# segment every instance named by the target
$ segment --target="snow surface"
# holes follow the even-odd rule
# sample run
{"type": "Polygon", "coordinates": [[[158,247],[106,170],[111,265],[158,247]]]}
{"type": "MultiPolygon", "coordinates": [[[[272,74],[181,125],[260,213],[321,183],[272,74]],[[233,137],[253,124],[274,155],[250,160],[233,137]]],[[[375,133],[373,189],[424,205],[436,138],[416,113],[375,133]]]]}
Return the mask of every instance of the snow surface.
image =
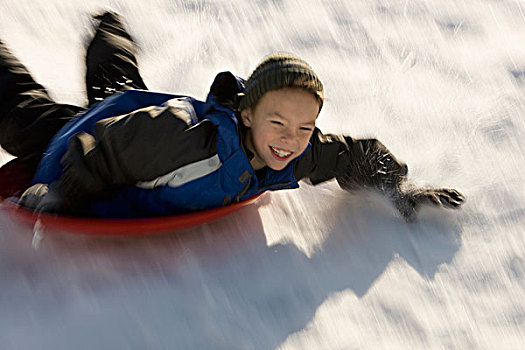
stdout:
{"type": "MultiPolygon", "coordinates": [[[[312,64],[325,84],[327,101],[318,122],[324,132],[346,133],[358,137],[375,135],[410,166],[410,178],[414,183],[454,187],[466,194],[467,202],[461,211],[423,210],[417,223],[405,224],[386,201],[372,194],[346,194],[334,183],[265,195],[258,204],[217,223],[160,237],[122,240],[102,240],[45,232],[40,238],[0,213],[0,349],[517,349],[525,349],[525,173],[525,0],[360,0],[188,1],[0,0],[0,37],[60,102],[84,104],[83,57],[85,46],[93,32],[89,15],[109,5],[124,14],[130,31],[140,45],[139,61],[145,81],[151,89],[190,94],[203,99],[215,74],[226,69],[245,77],[263,56],[275,50],[292,51],[312,64]]],[[[5,153],[0,156],[1,164],[9,159],[5,153]]]]}

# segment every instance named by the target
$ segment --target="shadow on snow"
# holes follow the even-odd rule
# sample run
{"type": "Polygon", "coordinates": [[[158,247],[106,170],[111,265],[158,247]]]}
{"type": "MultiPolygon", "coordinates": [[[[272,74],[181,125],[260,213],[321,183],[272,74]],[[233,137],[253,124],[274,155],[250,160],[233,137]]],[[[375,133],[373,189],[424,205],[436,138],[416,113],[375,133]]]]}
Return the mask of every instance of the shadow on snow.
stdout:
{"type": "MultiPolygon", "coordinates": [[[[0,271],[9,282],[3,290],[0,305],[11,322],[0,322],[0,338],[15,339],[18,344],[63,347],[102,344],[128,343],[134,346],[177,345],[198,348],[215,344],[214,348],[276,348],[290,335],[302,329],[312,320],[317,309],[333,293],[350,290],[362,298],[395,257],[402,258],[424,278],[432,280],[440,265],[450,263],[460,245],[460,229],[440,211],[424,212],[419,223],[407,224],[392,215],[391,208],[372,196],[363,203],[362,196],[343,196],[337,199],[334,225],[324,242],[308,257],[293,243],[268,245],[259,209],[268,205],[272,197],[266,195],[256,205],[216,223],[170,235],[138,239],[104,240],[64,235],[46,234],[37,251],[31,247],[31,233],[1,216],[0,271]],[[28,328],[28,323],[34,327],[24,341],[16,336],[18,327],[28,328]],[[68,336],[50,336],[64,327],[68,328],[68,336]],[[86,329],[97,331],[94,339],[86,329]]],[[[271,210],[280,210],[272,204],[271,210]]]]}

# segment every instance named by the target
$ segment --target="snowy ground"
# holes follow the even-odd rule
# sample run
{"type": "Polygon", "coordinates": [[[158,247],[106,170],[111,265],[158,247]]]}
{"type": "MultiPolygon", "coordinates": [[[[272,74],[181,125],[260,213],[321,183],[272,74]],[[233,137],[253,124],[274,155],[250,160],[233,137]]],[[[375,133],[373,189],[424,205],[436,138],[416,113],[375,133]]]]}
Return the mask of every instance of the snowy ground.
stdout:
{"type": "MultiPolygon", "coordinates": [[[[97,240],[47,233],[39,244],[34,244],[31,230],[17,225],[0,212],[0,349],[525,349],[525,175],[522,170],[525,163],[525,6],[524,0],[454,0],[256,1],[158,0],[152,1],[0,0],[0,37],[60,102],[85,104],[82,63],[84,47],[92,32],[88,15],[109,4],[123,14],[141,49],[138,59],[146,82],[151,89],[190,94],[203,99],[216,72],[227,69],[246,77],[263,55],[275,50],[292,51],[312,64],[325,84],[327,100],[318,125],[325,131],[380,138],[398,157],[409,164],[411,182],[454,187],[465,193],[468,201],[460,212],[425,210],[415,224],[405,224],[382,199],[369,194],[346,194],[335,183],[266,195],[256,205],[217,223],[161,237],[134,240],[97,240]]],[[[8,160],[0,152],[0,164],[8,160]]]]}

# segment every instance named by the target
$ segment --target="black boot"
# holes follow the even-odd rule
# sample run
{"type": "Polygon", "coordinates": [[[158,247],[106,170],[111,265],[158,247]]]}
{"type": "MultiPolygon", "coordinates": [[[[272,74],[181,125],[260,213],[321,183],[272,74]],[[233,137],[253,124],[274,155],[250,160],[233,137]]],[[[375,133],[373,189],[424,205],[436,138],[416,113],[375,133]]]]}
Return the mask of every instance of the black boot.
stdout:
{"type": "Polygon", "coordinates": [[[39,158],[55,133],[78,113],[84,108],[71,105],[59,104],[52,100],[45,88],[41,85],[36,83],[27,69],[8,49],[0,40],[0,145],[8,152],[15,156],[23,158],[34,157],[39,158]]]}
{"type": "Polygon", "coordinates": [[[133,40],[126,30],[119,15],[113,12],[106,12],[93,18],[100,20],[100,22],[95,35],[87,50],[86,59],[86,84],[89,106],[106,98],[116,92],[128,89],[147,89],[147,88],[141,77],[139,72],[135,55],[136,51],[136,47],[133,40]]]}

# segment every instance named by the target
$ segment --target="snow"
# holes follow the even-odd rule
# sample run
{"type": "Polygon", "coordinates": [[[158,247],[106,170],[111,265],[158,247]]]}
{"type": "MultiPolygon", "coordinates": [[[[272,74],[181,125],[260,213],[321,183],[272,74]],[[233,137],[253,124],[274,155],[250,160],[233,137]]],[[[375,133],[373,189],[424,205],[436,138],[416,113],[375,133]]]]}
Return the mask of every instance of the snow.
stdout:
{"type": "MultiPolygon", "coordinates": [[[[293,52],[311,63],[325,84],[327,100],[317,124],[326,132],[377,137],[409,165],[412,183],[458,188],[468,199],[459,212],[431,209],[423,210],[417,223],[405,224],[385,200],[369,193],[347,194],[332,183],[265,195],[258,204],[217,223],[160,237],[120,240],[70,236],[46,231],[38,242],[30,229],[19,225],[0,213],[0,348],[5,349],[439,349],[525,349],[525,175],[522,170],[525,160],[525,1],[465,0],[245,1],[122,1],[0,0],[0,37],[59,102],[84,104],[83,63],[84,48],[93,31],[89,16],[108,5],[122,13],[140,48],[138,59],[145,81],[151,89],[190,94],[203,99],[215,74],[226,69],[245,77],[262,57],[275,49],[293,52]]],[[[0,152],[0,164],[10,159],[0,152]]]]}

